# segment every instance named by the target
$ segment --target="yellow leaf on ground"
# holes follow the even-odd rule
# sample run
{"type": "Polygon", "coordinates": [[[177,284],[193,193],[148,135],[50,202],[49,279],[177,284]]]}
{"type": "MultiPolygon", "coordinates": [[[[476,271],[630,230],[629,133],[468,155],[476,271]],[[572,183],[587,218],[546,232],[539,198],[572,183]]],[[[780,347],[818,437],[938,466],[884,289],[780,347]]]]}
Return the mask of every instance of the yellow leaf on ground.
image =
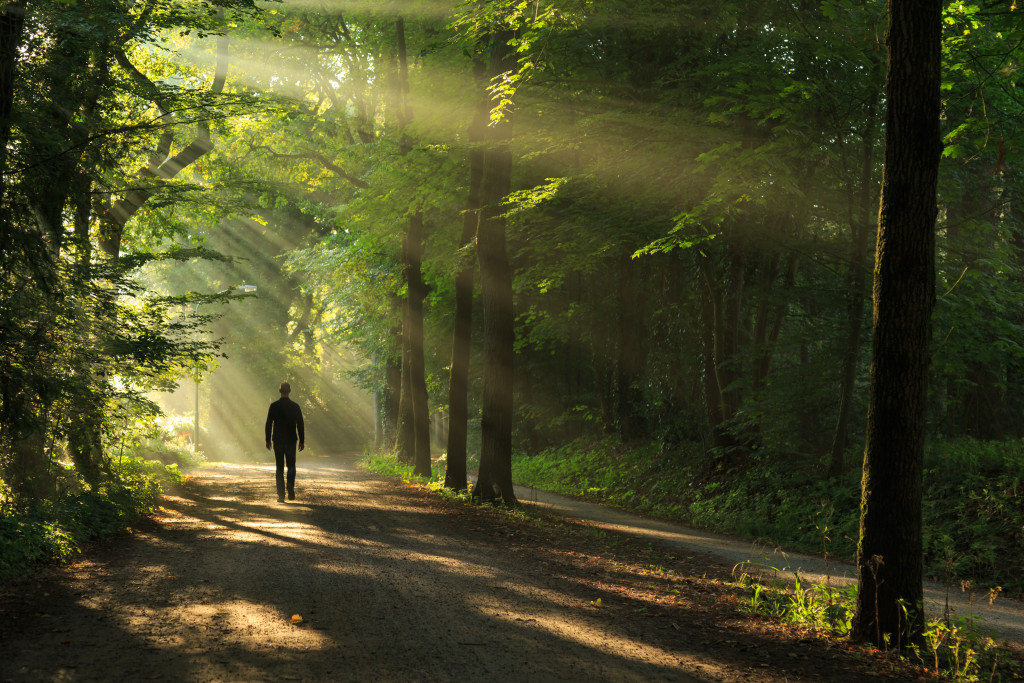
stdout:
{"type": "Polygon", "coordinates": [[[293,614],[291,618],[293,624],[300,624],[303,622],[303,618],[298,614],[293,614]]]}

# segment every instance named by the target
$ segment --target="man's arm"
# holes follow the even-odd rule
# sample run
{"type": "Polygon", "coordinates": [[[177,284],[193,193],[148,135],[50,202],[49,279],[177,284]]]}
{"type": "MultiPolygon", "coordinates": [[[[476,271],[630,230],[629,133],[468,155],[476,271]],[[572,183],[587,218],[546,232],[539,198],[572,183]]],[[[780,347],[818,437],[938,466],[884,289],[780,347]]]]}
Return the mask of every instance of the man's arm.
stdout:
{"type": "Polygon", "coordinates": [[[269,408],[265,426],[266,448],[269,450],[271,447],[271,440],[273,421],[273,402],[269,408]]]}
{"type": "Polygon", "coordinates": [[[304,450],[304,422],[301,409],[296,403],[296,423],[299,439],[299,450],[304,450]]]}

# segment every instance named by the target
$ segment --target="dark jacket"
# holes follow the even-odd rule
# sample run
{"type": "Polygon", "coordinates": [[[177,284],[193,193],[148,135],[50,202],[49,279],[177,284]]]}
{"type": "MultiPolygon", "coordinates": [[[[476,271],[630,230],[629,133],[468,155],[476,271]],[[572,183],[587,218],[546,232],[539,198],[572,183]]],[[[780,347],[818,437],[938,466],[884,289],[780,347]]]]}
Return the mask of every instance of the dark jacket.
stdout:
{"type": "Polygon", "coordinates": [[[302,413],[299,405],[285,396],[270,404],[265,428],[266,442],[285,443],[295,443],[297,439],[300,444],[304,444],[304,425],[302,413]]]}

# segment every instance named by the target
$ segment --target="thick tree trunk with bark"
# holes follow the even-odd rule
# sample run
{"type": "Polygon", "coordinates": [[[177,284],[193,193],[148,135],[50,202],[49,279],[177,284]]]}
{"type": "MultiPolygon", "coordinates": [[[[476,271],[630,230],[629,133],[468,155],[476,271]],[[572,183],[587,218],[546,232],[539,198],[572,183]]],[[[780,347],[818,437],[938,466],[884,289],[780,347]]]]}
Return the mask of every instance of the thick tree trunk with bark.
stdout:
{"type": "Polygon", "coordinates": [[[412,372],[411,349],[405,338],[410,327],[408,305],[403,306],[403,324],[400,379],[400,394],[396,430],[396,449],[399,460],[407,464],[415,464],[416,435],[415,426],[412,372]]]}
{"type": "MultiPolygon", "coordinates": [[[[477,252],[480,266],[484,324],[484,342],[482,415],[481,420],[482,439],[479,472],[474,494],[482,500],[500,499],[509,507],[516,503],[511,474],[513,387],[514,326],[512,274],[507,252],[502,200],[509,193],[511,185],[511,152],[507,143],[495,142],[484,151],[481,190],[481,209],[477,235],[477,252]]],[[[508,42],[515,35],[510,31],[501,31],[496,34],[490,57],[489,73],[500,74],[514,67],[514,53],[508,42]]],[[[508,119],[495,126],[494,138],[507,136],[508,119]]]]}
{"type": "Polygon", "coordinates": [[[483,393],[481,427],[482,444],[478,480],[473,494],[484,500],[500,499],[507,505],[515,505],[511,474],[513,395],[513,351],[514,335],[512,278],[505,238],[505,219],[500,217],[501,207],[497,205],[510,190],[511,153],[506,145],[484,152],[484,173],[482,185],[482,209],[477,238],[477,248],[480,265],[484,323],[483,393]]]}
{"type": "Polygon", "coordinates": [[[859,588],[852,637],[881,646],[900,647],[920,639],[923,626],[922,483],[927,374],[932,310],[934,305],[936,192],[940,150],[939,103],[942,4],[937,0],[889,0],[887,43],[888,47],[886,141],[874,278],[873,338],[870,399],[863,476],[858,564],[859,588]]]}

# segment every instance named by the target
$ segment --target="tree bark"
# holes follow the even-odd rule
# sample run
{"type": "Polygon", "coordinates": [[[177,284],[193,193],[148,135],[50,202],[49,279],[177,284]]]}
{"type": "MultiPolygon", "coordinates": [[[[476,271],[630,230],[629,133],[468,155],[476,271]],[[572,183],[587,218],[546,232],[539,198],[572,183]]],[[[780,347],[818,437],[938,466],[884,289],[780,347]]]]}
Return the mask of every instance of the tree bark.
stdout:
{"type": "Polygon", "coordinates": [[[623,442],[630,442],[647,436],[646,421],[642,412],[640,392],[636,389],[644,364],[643,351],[643,337],[646,333],[643,310],[643,296],[634,290],[634,277],[632,260],[627,254],[619,260],[618,317],[618,331],[617,386],[617,420],[619,436],[623,442]]]}
{"type": "MultiPolygon", "coordinates": [[[[68,447],[76,468],[89,483],[94,484],[98,481],[99,466],[102,462],[102,431],[103,413],[102,378],[94,376],[87,353],[84,358],[78,353],[75,371],[79,384],[74,393],[68,436],[68,447]]],[[[79,278],[84,282],[91,281],[92,245],[89,234],[91,216],[90,201],[91,179],[82,171],[76,174],[74,197],[74,239],[79,278]]],[[[76,316],[79,341],[87,347],[94,347],[93,319],[87,311],[80,307],[76,316]]]]}
{"type": "Polygon", "coordinates": [[[406,339],[410,329],[408,303],[403,304],[403,323],[400,379],[400,392],[396,430],[396,448],[398,459],[402,462],[408,464],[415,464],[415,443],[416,439],[415,422],[412,393],[413,389],[412,374],[411,348],[406,339]]]}
{"type": "MultiPolygon", "coordinates": [[[[505,505],[512,506],[516,503],[511,474],[513,387],[514,328],[512,273],[508,259],[502,201],[511,188],[511,152],[507,143],[496,140],[484,151],[481,187],[481,209],[477,235],[477,252],[480,266],[484,324],[484,354],[481,432],[482,439],[479,472],[473,495],[490,502],[500,497],[505,505]]],[[[514,53],[508,43],[515,35],[510,31],[501,31],[496,34],[490,57],[490,73],[498,75],[514,67],[514,53]]],[[[494,126],[494,138],[506,137],[509,123],[506,119],[494,126]]]]}
{"type": "Polygon", "coordinates": [[[402,383],[401,374],[401,327],[396,325],[392,330],[392,339],[396,340],[395,344],[398,349],[397,353],[391,354],[384,362],[384,384],[381,390],[381,400],[380,404],[381,418],[381,436],[385,448],[396,447],[399,431],[400,400],[402,383]]]}
{"type": "Polygon", "coordinates": [[[0,10],[0,245],[6,245],[10,218],[7,212],[6,199],[7,171],[7,158],[10,136],[18,58],[18,52],[24,32],[25,14],[25,0],[19,2],[8,2],[0,10]]]}
{"type": "Polygon", "coordinates": [[[408,314],[406,318],[408,325],[402,336],[408,348],[409,374],[409,395],[412,401],[413,455],[414,474],[429,477],[431,473],[430,435],[428,396],[425,379],[423,303],[427,293],[421,267],[423,235],[424,231],[422,214],[417,211],[409,219],[405,242],[405,259],[408,288],[407,302],[408,314]]]}
{"type": "MultiPolygon", "coordinates": [[[[483,150],[480,146],[487,137],[488,101],[483,98],[478,104],[466,136],[471,147],[468,157],[469,167],[469,187],[460,240],[460,251],[464,259],[454,281],[455,301],[449,388],[449,426],[447,438],[447,463],[444,487],[458,491],[466,490],[468,482],[467,462],[468,414],[468,383],[471,348],[472,314],[475,262],[467,252],[474,239],[480,218],[481,196],[481,184],[483,173],[483,150]]],[[[485,86],[486,65],[480,60],[475,60],[473,67],[474,79],[479,87],[485,86]]]]}
{"type": "MultiPolygon", "coordinates": [[[[402,389],[400,411],[400,459],[414,464],[414,474],[429,477],[431,472],[428,394],[425,379],[423,315],[423,302],[427,293],[422,276],[421,264],[423,249],[424,227],[422,213],[418,209],[412,211],[408,219],[402,245],[402,260],[407,292],[404,308],[402,340],[402,389]]],[[[411,111],[408,105],[408,68],[404,18],[398,17],[396,21],[397,63],[398,70],[395,97],[400,135],[399,153],[404,156],[412,150],[412,140],[405,131],[411,120],[411,111]]]]}
{"type": "Polygon", "coordinates": [[[870,398],[863,474],[858,565],[859,585],[852,637],[881,646],[901,647],[920,639],[923,626],[922,481],[931,313],[934,305],[936,192],[941,141],[939,123],[940,93],[941,3],[936,0],[889,0],[887,41],[888,46],[886,139],[874,276],[873,338],[870,398]]]}

